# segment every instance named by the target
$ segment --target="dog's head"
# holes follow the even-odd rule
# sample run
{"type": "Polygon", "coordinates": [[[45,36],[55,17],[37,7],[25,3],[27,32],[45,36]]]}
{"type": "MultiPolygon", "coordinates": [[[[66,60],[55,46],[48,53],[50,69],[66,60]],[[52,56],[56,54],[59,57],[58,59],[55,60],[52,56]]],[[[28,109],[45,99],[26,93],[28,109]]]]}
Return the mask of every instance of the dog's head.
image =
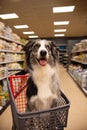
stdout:
{"type": "Polygon", "coordinates": [[[26,57],[26,61],[27,67],[33,69],[33,65],[40,65],[42,67],[46,66],[48,64],[52,66],[56,65],[55,64],[58,59],[58,50],[56,44],[53,43],[53,42],[46,40],[35,40],[28,42],[24,47],[24,49],[26,57]]]}

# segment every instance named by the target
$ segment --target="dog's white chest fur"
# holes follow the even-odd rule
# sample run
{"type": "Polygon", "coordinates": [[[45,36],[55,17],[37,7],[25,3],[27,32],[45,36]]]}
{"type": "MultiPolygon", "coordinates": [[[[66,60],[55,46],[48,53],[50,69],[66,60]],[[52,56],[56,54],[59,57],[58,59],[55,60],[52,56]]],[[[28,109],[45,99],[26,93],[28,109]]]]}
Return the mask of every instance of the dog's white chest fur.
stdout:
{"type": "Polygon", "coordinates": [[[44,66],[46,67],[38,67],[36,66],[35,68],[32,77],[33,75],[33,79],[38,88],[38,96],[41,98],[45,98],[45,99],[51,96],[52,96],[52,92],[50,87],[51,79],[52,75],[55,73],[54,69],[53,69],[48,65],[44,66]]]}
{"type": "Polygon", "coordinates": [[[34,70],[32,74],[32,78],[33,78],[35,84],[36,84],[38,91],[37,95],[32,97],[31,98],[31,102],[35,102],[36,105],[35,105],[38,110],[41,110],[48,109],[52,106],[53,100],[57,99],[57,95],[58,85],[56,81],[58,80],[58,77],[56,76],[56,72],[55,68],[51,68],[51,66],[47,64],[46,66],[42,67],[35,66],[34,70]],[[54,78],[54,82],[53,80],[54,78]]]}

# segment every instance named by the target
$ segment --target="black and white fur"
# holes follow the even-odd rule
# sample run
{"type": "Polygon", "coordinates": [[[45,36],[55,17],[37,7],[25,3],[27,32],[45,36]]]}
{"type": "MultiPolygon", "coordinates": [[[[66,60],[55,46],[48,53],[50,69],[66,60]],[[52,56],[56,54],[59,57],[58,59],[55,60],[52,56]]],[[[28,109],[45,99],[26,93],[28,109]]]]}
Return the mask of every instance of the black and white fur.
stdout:
{"type": "Polygon", "coordinates": [[[38,110],[45,110],[51,108],[53,104],[53,102],[55,102],[58,97],[59,96],[60,96],[59,84],[57,67],[58,56],[58,52],[57,47],[53,42],[46,40],[33,40],[26,44],[24,48],[26,57],[25,63],[26,61],[26,67],[29,71],[31,73],[31,77],[28,80],[27,85],[27,89],[26,93],[28,102],[29,109],[38,110]]]}

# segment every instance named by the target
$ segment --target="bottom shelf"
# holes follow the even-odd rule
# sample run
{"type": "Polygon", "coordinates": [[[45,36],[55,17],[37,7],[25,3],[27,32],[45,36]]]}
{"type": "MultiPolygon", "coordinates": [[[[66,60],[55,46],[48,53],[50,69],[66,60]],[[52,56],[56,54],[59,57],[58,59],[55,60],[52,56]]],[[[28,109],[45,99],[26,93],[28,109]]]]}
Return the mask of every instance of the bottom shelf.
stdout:
{"type": "Polygon", "coordinates": [[[9,105],[10,103],[10,101],[8,101],[5,106],[1,107],[0,110],[0,115],[4,112],[9,105]]]}
{"type": "Polygon", "coordinates": [[[80,88],[84,93],[87,97],[87,87],[81,87],[81,84],[79,84],[75,77],[74,78],[73,74],[71,74],[68,70],[68,73],[72,78],[75,82],[80,88]]]}

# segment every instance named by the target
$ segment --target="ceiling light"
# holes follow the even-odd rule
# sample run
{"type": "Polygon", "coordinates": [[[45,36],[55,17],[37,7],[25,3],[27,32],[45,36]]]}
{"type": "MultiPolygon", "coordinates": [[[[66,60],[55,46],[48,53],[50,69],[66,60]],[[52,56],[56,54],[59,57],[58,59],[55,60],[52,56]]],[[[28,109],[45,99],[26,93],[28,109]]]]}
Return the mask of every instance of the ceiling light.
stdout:
{"type": "Polygon", "coordinates": [[[5,19],[10,19],[19,18],[19,17],[16,13],[12,13],[10,14],[2,14],[1,13],[0,18],[5,19]]]}
{"type": "Polygon", "coordinates": [[[69,23],[69,21],[57,21],[59,22],[54,22],[54,25],[68,25],[69,23]]]}
{"type": "Polygon", "coordinates": [[[55,38],[56,37],[64,36],[64,34],[54,34],[55,38]]]}
{"type": "Polygon", "coordinates": [[[34,32],[32,31],[28,31],[30,32],[23,32],[23,34],[34,34],[34,32]]]}
{"type": "Polygon", "coordinates": [[[36,35],[32,36],[29,36],[29,38],[38,38],[38,36],[36,35]]]}
{"type": "Polygon", "coordinates": [[[75,8],[75,6],[66,6],[62,7],[53,7],[53,13],[57,13],[68,12],[73,12],[75,8]]]}
{"type": "Polygon", "coordinates": [[[29,28],[29,26],[27,25],[17,25],[13,27],[17,29],[25,28],[29,28]]]}
{"type": "Polygon", "coordinates": [[[55,29],[54,32],[66,32],[66,29],[55,29]]]}

